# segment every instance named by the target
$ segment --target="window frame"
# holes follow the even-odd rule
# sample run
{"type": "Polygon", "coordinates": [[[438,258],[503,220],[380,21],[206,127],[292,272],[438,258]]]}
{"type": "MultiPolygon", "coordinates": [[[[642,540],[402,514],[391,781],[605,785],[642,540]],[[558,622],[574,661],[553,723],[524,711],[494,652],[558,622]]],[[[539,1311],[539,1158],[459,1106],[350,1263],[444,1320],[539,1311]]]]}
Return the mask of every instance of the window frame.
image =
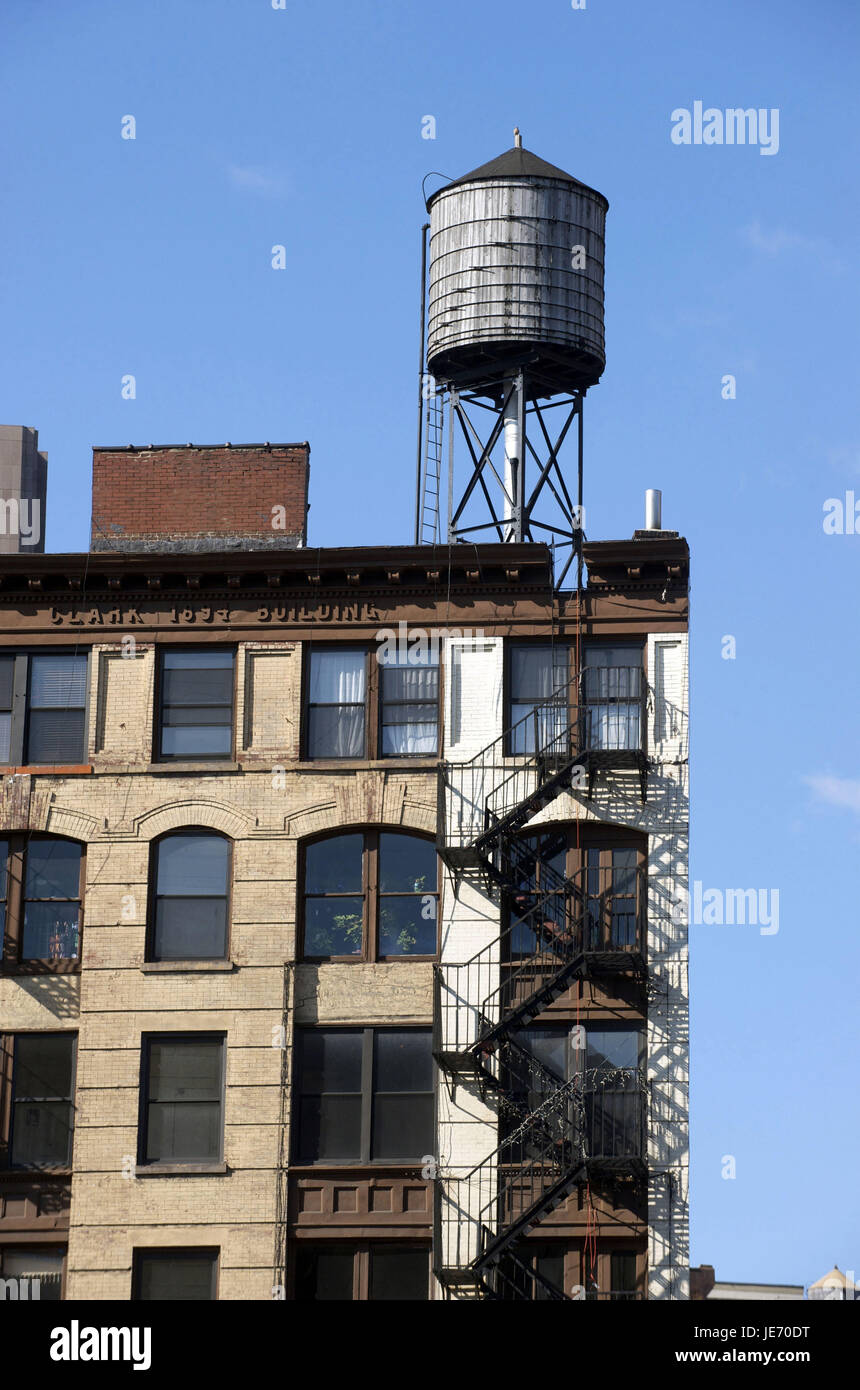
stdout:
{"type": "Polygon", "coordinates": [[[345,1025],[298,1025],[295,1035],[295,1060],[291,1136],[291,1167],[317,1170],[329,1168],[414,1168],[425,1155],[408,1158],[372,1157],[373,1141],[373,1108],[375,1096],[397,1094],[431,1095],[433,1111],[430,1147],[437,1127],[438,1091],[437,1067],[433,1064],[432,1051],[433,1030],[431,1025],[370,1025],[356,1023],[345,1025]],[[310,1034],[352,1032],[361,1034],[361,1086],[358,1092],[342,1094],[357,1094],[361,1097],[360,1114],[360,1155],[341,1158],[307,1158],[302,1155],[301,1104],[305,1095],[325,1095],[329,1092],[306,1092],[302,1084],[304,1038],[310,1034]],[[378,1092],[375,1087],[375,1038],[378,1033],[411,1032],[427,1035],[430,1050],[431,1072],[431,1090],[404,1093],[378,1092]]]}
{"type": "Polygon", "coordinates": [[[224,833],[207,826],[183,826],[165,831],[151,842],[150,847],[147,886],[147,906],[144,963],[172,965],[178,969],[184,964],[226,961],[231,960],[234,851],[234,840],[224,833]],[[154,955],[154,949],[158,898],[157,886],[159,847],[166,840],[183,836],[208,835],[226,841],[228,847],[226,892],[224,896],[226,917],[224,954],[219,956],[166,957],[154,955]]]}
{"type": "Polygon", "coordinates": [[[0,1172],[5,1176],[13,1175],[44,1174],[55,1176],[71,1176],[74,1151],[76,1108],[78,1031],[59,1029],[21,1029],[0,1032],[0,1172]],[[12,1164],[13,1121],[16,1102],[15,1093],[16,1047],[19,1038],[57,1036],[68,1037],[71,1042],[71,1088],[68,1100],[70,1115],[68,1157],[64,1163],[52,1164],[12,1164]]]}
{"type": "Polygon", "coordinates": [[[220,1262],[221,1248],[212,1246],[201,1247],[183,1246],[174,1247],[164,1246],[134,1246],[132,1253],[132,1270],[130,1300],[136,1302],[166,1300],[145,1300],[140,1297],[141,1267],[146,1257],[168,1257],[179,1260],[212,1257],[211,1287],[211,1298],[207,1300],[178,1300],[183,1301],[218,1301],[220,1286],[220,1262]]]}
{"type": "Polygon", "coordinates": [[[136,1164],[138,1172],[179,1171],[211,1173],[213,1169],[221,1170],[225,1167],[226,1088],[227,1032],[218,1030],[172,1031],[158,1030],[141,1034],[141,1047],[138,1091],[139,1095],[136,1164]],[[218,1157],[191,1159],[166,1158],[148,1159],[146,1153],[148,1142],[148,1109],[150,1102],[151,1043],[156,1042],[199,1042],[204,1041],[220,1042],[221,1061],[219,1094],[220,1120],[220,1137],[218,1157]]]}
{"type": "MultiPolygon", "coordinates": [[[[373,1240],[346,1241],[337,1234],[332,1238],[297,1239],[293,1242],[290,1268],[289,1297],[291,1301],[305,1301],[297,1298],[298,1280],[298,1258],[300,1251],[312,1253],[350,1253],[353,1258],[353,1292],[351,1301],[383,1301],[370,1299],[371,1279],[371,1257],[382,1249],[425,1254],[427,1261],[427,1301],[432,1301],[433,1293],[432,1247],[431,1242],[418,1240],[410,1233],[409,1238],[392,1238],[389,1234],[373,1240]]],[[[406,1301],[426,1301],[422,1300],[401,1300],[406,1301]]],[[[330,1301],[326,1300],[306,1300],[311,1301],[330,1301]]]]}
{"type": "MultiPolygon", "coordinates": [[[[532,756],[527,752],[514,752],[512,734],[514,723],[520,720],[513,720],[513,655],[515,650],[534,650],[551,648],[567,650],[568,688],[572,693],[576,688],[574,682],[578,679],[575,667],[576,643],[572,638],[561,638],[557,641],[553,642],[543,638],[512,638],[504,642],[503,683],[504,756],[522,758],[532,756]]],[[[567,710],[567,724],[571,723],[574,716],[574,709],[569,699],[567,710]]]]}
{"type": "Polygon", "coordinates": [[[318,764],[329,763],[351,765],[371,761],[383,761],[387,763],[418,762],[434,767],[440,758],[444,733],[443,720],[443,664],[441,644],[436,668],[439,673],[436,706],[436,722],[437,736],[435,753],[382,753],[383,725],[382,672],[384,668],[375,658],[381,647],[360,641],[331,643],[303,642],[300,746],[302,761],[318,764]],[[333,754],[315,755],[310,752],[310,695],[312,658],[315,652],[335,650],[347,652],[363,652],[365,657],[364,749],[362,754],[354,757],[338,757],[333,754]]]}
{"type": "MultiPolygon", "coordinates": [[[[9,1253],[32,1252],[37,1260],[39,1251],[62,1252],[62,1264],[60,1272],[60,1291],[58,1300],[43,1299],[40,1291],[40,1301],[66,1301],[66,1292],[68,1249],[67,1239],[60,1239],[55,1242],[45,1239],[34,1240],[22,1232],[20,1241],[16,1241],[14,1234],[11,1239],[0,1244],[0,1278],[16,1277],[7,1275],[5,1271],[5,1256],[9,1253]]],[[[66,1236],[66,1233],[61,1231],[60,1236],[66,1236]]]]}
{"type": "Polygon", "coordinates": [[[0,956],[0,975],[67,974],[80,974],[85,918],[86,888],[86,843],[68,836],[11,832],[0,836],[9,846],[6,868],[6,917],[0,956]],[[80,850],[79,896],[78,955],[74,958],[41,958],[23,959],[20,954],[23,941],[27,849],[33,841],[74,843],[80,850]]]}
{"type": "MultiPolygon", "coordinates": [[[[630,850],[636,854],[636,902],[639,939],[634,949],[645,958],[647,953],[648,923],[648,842],[645,833],[624,826],[600,823],[587,824],[573,823],[548,826],[531,833],[520,832],[516,838],[520,845],[551,839],[555,836],[564,836],[564,878],[569,879],[575,876],[587,881],[589,854],[597,851],[600,856],[599,872],[602,881],[607,874],[611,879],[613,851],[630,850]]],[[[506,894],[503,916],[504,932],[508,933],[521,914],[512,895],[506,894]]],[[[512,953],[513,936],[509,936],[502,958],[502,966],[519,966],[526,957],[521,953],[512,953]]],[[[604,930],[608,919],[601,917],[601,926],[604,930]]],[[[540,878],[538,874],[537,895],[541,893],[540,878]]]]}
{"type": "Polygon", "coordinates": [[[92,663],[90,646],[59,644],[42,644],[0,649],[0,657],[13,658],[12,702],[10,725],[10,750],[8,763],[0,763],[0,767],[49,769],[57,767],[76,768],[88,766],[92,663]],[[85,665],[85,699],[82,707],[76,706],[68,708],[82,708],[83,714],[82,744],[79,759],[74,762],[65,761],[35,762],[29,759],[31,663],[31,657],[57,655],[84,657],[85,665]]]}
{"type": "MultiPolygon", "coordinates": [[[[441,925],[442,863],[433,837],[404,827],[382,826],[341,826],[333,833],[329,831],[308,838],[300,843],[297,879],[297,956],[300,961],[316,964],[351,963],[364,964],[406,962],[436,963],[439,958],[441,925]],[[344,955],[311,955],[306,950],[306,870],[308,849],[313,845],[359,833],[363,836],[361,897],[362,901],[362,949],[360,953],[344,955]],[[436,941],[434,954],[402,954],[385,955],[379,953],[380,909],[382,898],[390,896],[432,896],[436,899],[436,941]],[[382,894],[379,887],[380,837],[387,833],[421,840],[433,846],[436,857],[436,887],[429,893],[420,895],[382,894]]],[[[358,894],[314,894],[313,897],[334,896],[358,896],[358,894]]]]}
{"type": "Polygon", "coordinates": [[[235,761],[237,741],[238,646],[234,643],[218,643],[208,642],[197,644],[168,643],[157,644],[153,727],[152,762],[162,764],[181,764],[202,763],[219,765],[235,761]],[[221,653],[226,651],[232,655],[232,673],[230,717],[230,747],[227,753],[166,754],[161,752],[163,715],[165,707],[164,692],[165,654],[198,654],[202,652],[221,653]]]}

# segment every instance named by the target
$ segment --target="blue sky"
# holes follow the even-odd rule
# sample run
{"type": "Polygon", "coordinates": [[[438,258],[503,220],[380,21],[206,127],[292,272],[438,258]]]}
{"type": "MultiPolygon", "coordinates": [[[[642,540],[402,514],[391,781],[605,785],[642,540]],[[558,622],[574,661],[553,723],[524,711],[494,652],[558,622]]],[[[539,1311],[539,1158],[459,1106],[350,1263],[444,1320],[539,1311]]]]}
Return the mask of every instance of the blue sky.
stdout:
{"type": "Polygon", "coordinates": [[[310,439],[312,450],[310,540],[321,545],[412,541],[418,252],[424,174],[459,175],[508,148],[518,124],[527,147],[603,191],[611,202],[607,226],[607,370],[586,408],[586,507],[592,539],[629,535],[640,522],[645,487],[664,489],[664,523],[688,536],[693,554],[693,877],[706,887],[779,889],[780,928],[692,927],[692,1262],[713,1262],[721,1279],[811,1282],[836,1262],[860,1270],[859,1120],[856,1088],[860,791],[857,612],[860,536],[823,533],[823,502],[860,488],[858,234],[860,11],[853,0],[593,1],[575,12],[568,0],[356,3],[258,0],[5,1],[1,23],[0,420],[36,426],[50,459],[47,547],[77,550],[88,545],[91,445],[310,439]],[[780,149],[672,144],[670,113],[699,99],[707,106],[780,109],[780,149]],[[121,377],[136,375],[137,399],[121,399],[121,377]],[[722,400],[721,377],[736,375],[737,399],[722,400]],[[286,246],[286,270],[271,269],[272,245],[286,246]],[[121,118],[135,116],[136,140],[120,139],[121,118]],[[721,658],[724,635],[736,637],[736,659],[721,658]],[[436,117],[436,140],[421,139],[426,114],[436,117]],[[726,1154],[736,1157],[737,1178],[720,1177],[726,1154]]]}

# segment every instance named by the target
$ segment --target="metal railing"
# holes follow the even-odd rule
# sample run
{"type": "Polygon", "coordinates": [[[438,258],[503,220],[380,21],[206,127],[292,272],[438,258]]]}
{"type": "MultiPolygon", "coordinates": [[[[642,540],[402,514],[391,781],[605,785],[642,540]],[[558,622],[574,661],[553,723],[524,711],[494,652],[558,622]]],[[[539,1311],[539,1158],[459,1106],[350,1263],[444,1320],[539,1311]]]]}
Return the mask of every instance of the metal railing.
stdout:
{"type": "Polygon", "coordinates": [[[578,964],[591,956],[616,956],[620,962],[643,957],[646,938],[645,915],[645,877],[642,868],[583,867],[566,880],[542,866],[542,877],[554,886],[541,894],[513,893],[516,914],[499,936],[462,964],[442,963],[434,967],[437,978],[437,1053],[460,1054],[523,1023],[533,1002],[559,996],[568,985],[578,964]],[[618,892],[620,876],[626,891],[618,892]]]}
{"type": "Polygon", "coordinates": [[[446,761],[439,768],[439,803],[442,852],[473,846],[490,853],[502,830],[516,830],[532,815],[534,797],[550,798],[571,781],[572,768],[579,759],[584,767],[592,756],[606,765],[644,756],[647,709],[647,687],[641,667],[585,667],[578,680],[563,685],[473,757],[462,762],[446,761]]]}
{"type": "Polygon", "coordinates": [[[608,1164],[617,1172],[645,1159],[646,1082],[640,1068],[600,1068],[583,1069],[563,1083],[549,1071],[545,1088],[524,1098],[528,1111],[520,1122],[514,1124],[493,1153],[460,1177],[449,1175],[440,1194],[441,1265],[443,1270],[470,1268],[478,1275],[492,1264],[539,1219],[560,1203],[587,1172],[590,1164],[608,1164]]]}

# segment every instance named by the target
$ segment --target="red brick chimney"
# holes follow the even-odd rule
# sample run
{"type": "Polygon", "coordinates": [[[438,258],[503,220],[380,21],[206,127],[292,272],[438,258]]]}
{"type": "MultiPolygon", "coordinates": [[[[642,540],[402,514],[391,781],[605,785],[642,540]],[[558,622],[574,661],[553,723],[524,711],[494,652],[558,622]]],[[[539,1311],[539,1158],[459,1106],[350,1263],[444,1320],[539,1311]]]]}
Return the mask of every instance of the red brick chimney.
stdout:
{"type": "Polygon", "coordinates": [[[93,449],[91,550],[139,553],[269,550],[296,549],[306,544],[310,445],[303,443],[206,446],[159,446],[93,449]]]}

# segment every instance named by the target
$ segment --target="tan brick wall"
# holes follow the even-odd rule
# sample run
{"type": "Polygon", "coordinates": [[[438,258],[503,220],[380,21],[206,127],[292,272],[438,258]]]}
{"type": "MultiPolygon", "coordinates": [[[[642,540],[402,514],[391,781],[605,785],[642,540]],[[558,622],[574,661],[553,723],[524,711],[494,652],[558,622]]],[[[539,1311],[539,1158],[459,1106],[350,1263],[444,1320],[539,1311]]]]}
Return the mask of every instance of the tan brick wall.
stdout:
{"type": "MultiPolygon", "coordinates": [[[[326,774],[297,764],[301,660],[296,643],[240,645],[237,661],[236,743],[266,760],[261,770],[189,773],[152,770],[154,651],[143,643],[129,659],[116,644],[96,649],[90,703],[90,754],[95,772],[88,776],[32,776],[30,829],[74,836],[87,844],[87,877],[81,975],[0,979],[0,1008],[4,1029],[79,1029],[74,1163],[67,1296],[72,1299],[129,1298],[134,1247],[168,1245],[220,1247],[220,1298],[271,1298],[283,1055],[272,1039],[282,1019],[285,962],[295,961],[298,840],[324,830],[367,823],[435,830],[435,774],[350,769],[326,774]],[[137,1146],[141,1034],[202,1030],[227,1034],[223,1176],[132,1177],[137,1146]],[[147,972],[143,971],[151,843],[158,835],[187,825],[217,829],[233,840],[230,971],[147,972]]],[[[296,993],[300,1021],[431,1021],[433,973],[427,963],[299,967],[296,993]]]]}

